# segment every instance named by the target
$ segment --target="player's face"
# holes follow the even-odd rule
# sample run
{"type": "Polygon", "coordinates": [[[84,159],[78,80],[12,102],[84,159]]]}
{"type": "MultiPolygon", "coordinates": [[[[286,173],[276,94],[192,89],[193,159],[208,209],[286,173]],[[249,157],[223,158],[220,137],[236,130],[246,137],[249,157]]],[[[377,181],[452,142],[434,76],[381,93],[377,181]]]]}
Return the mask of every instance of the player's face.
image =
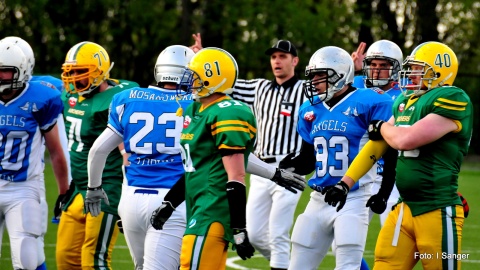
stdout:
{"type": "Polygon", "coordinates": [[[294,69],[298,60],[295,60],[299,58],[293,56],[292,54],[286,53],[280,51],[276,51],[271,55],[270,60],[273,74],[277,78],[283,79],[294,75],[294,69]]]}
{"type": "Polygon", "coordinates": [[[13,79],[14,71],[11,69],[4,69],[0,68],[0,80],[9,80],[13,79]]]}
{"type": "Polygon", "coordinates": [[[368,73],[368,77],[374,79],[388,79],[390,76],[390,71],[392,67],[391,63],[389,61],[381,59],[372,59],[368,68],[369,68],[368,73]]]}
{"type": "MultiPolygon", "coordinates": [[[[422,82],[423,75],[424,71],[424,67],[420,65],[411,65],[410,68],[411,72],[412,71],[408,77],[411,81],[413,86],[414,85],[422,85],[421,88],[422,89],[426,89],[426,87],[422,82]]],[[[408,85],[407,88],[408,90],[408,85]]]]}
{"type": "MultiPolygon", "coordinates": [[[[75,85],[77,89],[82,89],[86,88],[89,84],[89,80],[88,78],[85,78],[75,81],[75,85]]],[[[76,76],[84,74],[88,72],[88,69],[74,69],[70,72],[71,76],[76,76]]]]}
{"type": "Polygon", "coordinates": [[[325,73],[318,73],[316,74],[315,74],[312,80],[312,83],[317,91],[318,94],[321,94],[326,92],[327,86],[327,74],[325,73]]]}

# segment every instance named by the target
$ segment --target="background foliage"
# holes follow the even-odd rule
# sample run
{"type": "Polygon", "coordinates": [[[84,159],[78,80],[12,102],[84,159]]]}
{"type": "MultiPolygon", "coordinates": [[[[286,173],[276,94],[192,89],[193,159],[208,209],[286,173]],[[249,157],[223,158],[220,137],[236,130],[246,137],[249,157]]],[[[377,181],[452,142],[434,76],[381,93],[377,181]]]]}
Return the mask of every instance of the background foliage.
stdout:
{"type": "MultiPolygon", "coordinates": [[[[354,51],[361,40],[369,44],[380,39],[389,39],[398,44],[406,56],[417,45],[425,41],[440,41],[452,47],[460,61],[460,67],[456,85],[466,90],[475,104],[479,104],[480,94],[476,89],[480,87],[480,49],[475,45],[480,43],[480,2],[471,0],[320,0],[262,1],[250,0],[210,1],[192,0],[104,0],[100,1],[88,0],[53,1],[49,0],[0,0],[0,31],[3,36],[19,36],[28,41],[34,49],[36,58],[35,73],[59,76],[66,52],[76,43],[87,40],[100,44],[106,48],[115,64],[112,77],[134,80],[144,87],[153,82],[153,68],[158,54],[167,46],[175,44],[192,45],[191,33],[202,32],[204,46],[222,47],[231,53],[236,59],[240,68],[240,78],[262,77],[272,78],[268,57],[263,52],[278,39],[289,39],[295,44],[299,52],[300,62],[297,72],[301,78],[311,55],[322,46],[335,45],[350,51],[354,51]]],[[[480,121],[476,116],[471,148],[471,152],[480,153],[480,145],[478,141],[478,128],[480,121]]],[[[475,107],[475,116],[479,109],[475,107]]]]}

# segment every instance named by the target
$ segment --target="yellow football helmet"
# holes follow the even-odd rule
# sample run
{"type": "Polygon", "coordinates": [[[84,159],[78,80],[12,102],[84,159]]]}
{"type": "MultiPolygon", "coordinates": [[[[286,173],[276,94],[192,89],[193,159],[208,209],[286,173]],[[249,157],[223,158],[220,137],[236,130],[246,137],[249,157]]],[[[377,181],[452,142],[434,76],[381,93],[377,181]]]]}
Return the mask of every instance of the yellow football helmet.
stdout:
{"type": "Polygon", "coordinates": [[[426,42],[417,46],[409,56],[405,60],[403,64],[404,68],[400,73],[399,80],[399,84],[405,96],[408,96],[412,94],[419,96],[432,89],[446,85],[452,85],[456,77],[458,70],[458,61],[456,55],[453,50],[443,43],[435,42],[426,42]],[[418,84],[414,83],[408,77],[421,76],[421,79],[418,84]],[[412,70],[412,65],[422,66],[424,70],[412,70]]]}
{"type": "Polygon", "coordinates": [[[85,95],[90,93],[106,80],[109,79],[109,73],[112,68],[114,63],[110,63],[109,55],[103,47],[93,42],[82,42],[73,46],[68,52],[65,59],[65,62],[62,67],[63,72],[61,76],[66,91],[70,93],[77,93],[80,95],[85,95]],[[83,80],[88,79],[88,82],[83,80]]]}
{"type": "Polygon", "coordinates": [[[187,92],[192,93],[195,99],[207,97],[214,93],[220,93],[229,94],[233,92],[233,88],[238,76],[238,67],[236,61],[231,54],[224,50],[219,48],[209,47],[198,51],[192,58],[185,71],[188,78],[188,83],[187,92]]]}

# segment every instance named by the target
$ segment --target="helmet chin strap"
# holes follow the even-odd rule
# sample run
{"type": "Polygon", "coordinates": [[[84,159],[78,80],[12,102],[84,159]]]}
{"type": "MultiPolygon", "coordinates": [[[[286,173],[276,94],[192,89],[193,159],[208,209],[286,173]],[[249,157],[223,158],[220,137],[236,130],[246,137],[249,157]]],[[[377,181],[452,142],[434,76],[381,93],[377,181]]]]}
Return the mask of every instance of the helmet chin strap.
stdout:
{"type": "Polygon", "coordinates": [[[442,81],[438,83],[438,86],[443,86],[445,82],[446,81],[454,74],[450,73],[449,75],[445,77],[442,81]]]}

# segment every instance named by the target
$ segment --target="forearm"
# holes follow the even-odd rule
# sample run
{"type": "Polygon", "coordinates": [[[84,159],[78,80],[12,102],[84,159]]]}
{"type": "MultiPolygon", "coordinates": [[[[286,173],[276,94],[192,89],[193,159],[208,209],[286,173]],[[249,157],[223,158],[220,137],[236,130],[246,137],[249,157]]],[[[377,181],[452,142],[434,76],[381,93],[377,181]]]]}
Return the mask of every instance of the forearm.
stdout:
{"type": "Polygon", "coordinates": [[[299,153],[296,157],[294,152],[286,156],[279,164],[279,168],[286,169],[290,168],[294,168],[293,172],[302,175],[306,175],[312,172],[315,168],[316,159],[315,158],[315,152],[314,145],[310,144],[303,140],[302,141],[301,149],[299,153]]]}
{"type": "Polygon", "coordinates": [[[360,178],[366,174],[382,155],[387,151],[388,145],[385,141],[368,141],[358,154],[350,165],[342,180],[351,188],[360,178]]]}
{"type": "Polygon", "coordinates": [[[380,189],[378,193],[382,195],[387,200],[390,195],[393,188],[395,183],[396,173],[396,166],[398,154],[398,151],[392,148],[393,147],[388,147],[387,151],[383,156],[384,164],[382,178],[382,183],[380,189]]]}
{"type": "Polygon", "coordinates": [[[222,157],[222,161],[228,176],[228,181],[236,181],[241,183],[245,186],[245,175],[246,175],[244,163],[244,154],[242,153],[234,153],[236,154],[227,155],[222,157]]]}
{"type": "Polygon", "coordinates": [[[272,179],[275,174],[276,170],[276,167],[264,162],[257,157],[252,153],[250,153],[248,157],[248,161],[246,171],[248,173],[257,175],[268,179],[272,179]]]}
{"type": "Polygon", "coordinates": [[[68,177],[69,173],[68,166],[64,155],[63,152],[59,151],[60,152],[51,152],[50,155],[51,160],[54,174],[56,179],[59,194],[65,194],[67,191],[69,187],[69,181],[68,177]]]}
{"type": "Polygon", "coordinates": [[[115,149],[122,142],[122,138],[111,130],[112,129],[107,128],[102,133],[96,140],[92,146],[89,153],[87,162],[88,174],[89,181],[88,184],[89,187],[99,187],[102,183],[102,176],[105,165],[107,158],[111,151],[115,149]]]}

